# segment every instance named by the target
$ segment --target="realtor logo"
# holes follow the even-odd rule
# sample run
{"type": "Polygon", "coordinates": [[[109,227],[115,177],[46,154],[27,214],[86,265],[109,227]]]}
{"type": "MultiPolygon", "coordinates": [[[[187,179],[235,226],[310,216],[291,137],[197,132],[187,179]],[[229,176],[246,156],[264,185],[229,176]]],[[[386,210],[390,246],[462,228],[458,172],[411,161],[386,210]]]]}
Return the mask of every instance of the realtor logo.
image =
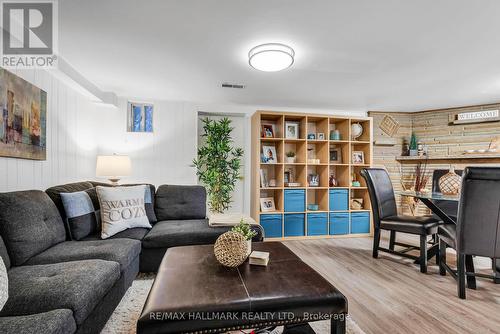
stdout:
{"type": "Polygon", "coordinates": [[[55,67],[57,38],[57,22],[56,1],[2,1],[1,7],[2,11],[1,17],[2,21],[2,67],[8,68],[55,67]]]}

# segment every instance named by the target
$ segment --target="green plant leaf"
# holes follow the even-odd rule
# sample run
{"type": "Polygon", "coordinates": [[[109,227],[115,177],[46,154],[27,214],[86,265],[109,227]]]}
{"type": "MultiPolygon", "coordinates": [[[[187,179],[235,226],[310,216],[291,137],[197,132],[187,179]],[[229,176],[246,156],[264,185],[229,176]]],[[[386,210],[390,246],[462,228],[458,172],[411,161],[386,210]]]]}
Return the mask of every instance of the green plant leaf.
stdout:
{"type": "Polygon", "coordinates": [[[231,120],[227,118],[216,120],[211,120],[208,117],[202,120],[203,126],[203,132],[202,136],[205,140],[204,145],[198,148],[197,157],[193,161],[199,181],[207,188],[209,206],[211,211],[221,213],[230,208],[231,196],[238,180],[240,180],[241,160],[244,154],[243,148],[233,147],[231,120]]]}

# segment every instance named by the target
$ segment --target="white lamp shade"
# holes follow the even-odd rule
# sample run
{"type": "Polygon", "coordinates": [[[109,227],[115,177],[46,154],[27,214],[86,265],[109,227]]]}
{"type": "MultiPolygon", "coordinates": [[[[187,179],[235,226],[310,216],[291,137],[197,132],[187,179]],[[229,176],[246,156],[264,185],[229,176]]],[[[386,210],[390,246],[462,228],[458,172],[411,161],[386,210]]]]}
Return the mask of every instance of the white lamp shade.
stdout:
{"type": "Polygon", "coordinates": [[[122,177],[131,175],[131,161],[129,156],[119,155],[109,155],[105,156],[97,156],[96,172],[96,176],[101,177],[122,177]]]}

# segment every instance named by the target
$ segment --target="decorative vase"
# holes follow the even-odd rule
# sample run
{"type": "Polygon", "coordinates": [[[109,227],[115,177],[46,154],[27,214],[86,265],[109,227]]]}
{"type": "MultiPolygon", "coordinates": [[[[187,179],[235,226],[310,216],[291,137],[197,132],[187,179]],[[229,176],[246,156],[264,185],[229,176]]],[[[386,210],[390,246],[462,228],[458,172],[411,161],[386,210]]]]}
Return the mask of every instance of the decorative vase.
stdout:
{"type": "Polygon", "coordinates": [[[252,240],[247,240],[247,257],[251,254],[252,250],[252,240]]]}
{"type": "Polygon", "coordinates": [[[293,157],[287,157],[287,163],[295,163],[295,159],[297,158],[293,157]]]}
{"type": "Polygon", "coordinates": [[[452,166],[447,174],[443,175],[439,180],[439,186],[442,193],[442,194],[447,195],[456,195],[460,193],[461,185],[461,177],[457,174],[456,174],[453,166],[452,166]]]}

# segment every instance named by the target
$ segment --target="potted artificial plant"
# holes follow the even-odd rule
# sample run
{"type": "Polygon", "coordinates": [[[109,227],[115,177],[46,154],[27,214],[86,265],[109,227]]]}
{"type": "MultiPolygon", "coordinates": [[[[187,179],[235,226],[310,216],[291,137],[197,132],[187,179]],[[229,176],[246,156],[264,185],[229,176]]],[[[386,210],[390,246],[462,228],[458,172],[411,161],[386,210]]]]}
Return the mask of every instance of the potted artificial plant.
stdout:
{"type": "Polygon", "coordinates": [[[287,163],[295,163],[296,159],[296,154],[294,153],[296,152],[290,151],[286,153],[287,161],[287,163]]]}
{"type": "Polygon", "coordinates": [[[410,142],[409,151],[409,155],[412,156],[417,156],[418,154],[418,147],[417,138],[415,134],[416,133],[412,133],[410,142]]]}
{"type": "Polygon", "coordinates": [[[251,243],[253,237],[257,235],[257,233],[253,230],[251,228],[250,224],[246,223],[245,223],[243,219],[241,219],[239,224],[233,227],[232,230],[234,232],[239,233],[244,236],[247,242],[247,256],[250,255],[252,246],[251,243]]]}
{"type": "Polygon", "coordinates": [[[232,193],[238,180],[240,179],[241,159],[243,155],[243,150],[233,146],[231,120],[225,118],[218,120],[213,120],[206,118],[202,120],[203,124],[203,137],[206,141],[202,146],[198,148],[197,157],[193,162],[196,169],[197,175],[202,184],[206,187],[208,196],[208,203],[210,211],[214,213],[222,213],[230,207],[232,193]]]}

